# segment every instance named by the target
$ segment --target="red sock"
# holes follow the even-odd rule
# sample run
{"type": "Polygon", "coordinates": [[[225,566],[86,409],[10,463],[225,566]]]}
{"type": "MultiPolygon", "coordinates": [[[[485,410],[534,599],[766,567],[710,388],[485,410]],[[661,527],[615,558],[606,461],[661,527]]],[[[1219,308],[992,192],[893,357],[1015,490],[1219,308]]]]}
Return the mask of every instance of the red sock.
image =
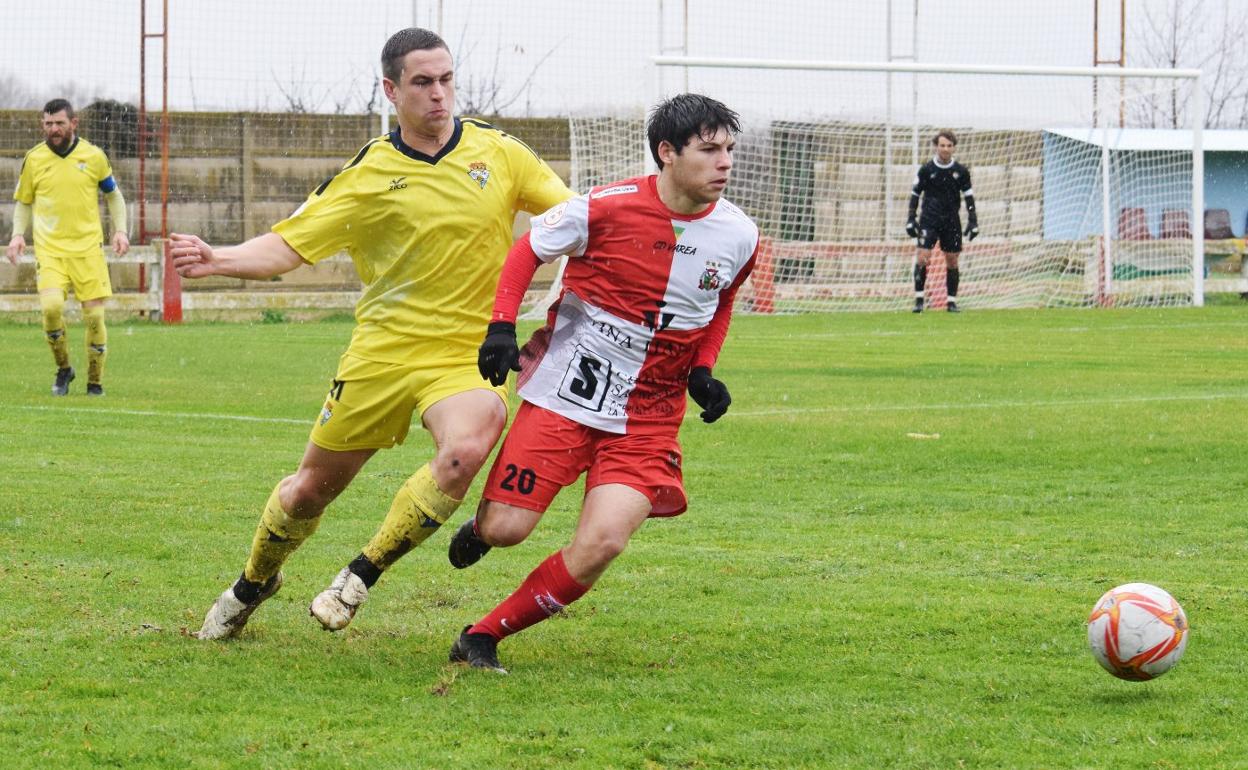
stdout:
{"type": "Polygon", "coordinates": [[[485,633],[500,639],[533,625],[558,612],[585,594],[590,588],[575,581],[567,570],[561,551],[556,551],[527,576],[518,589],[470,629],[468,633],[485,633]]]}

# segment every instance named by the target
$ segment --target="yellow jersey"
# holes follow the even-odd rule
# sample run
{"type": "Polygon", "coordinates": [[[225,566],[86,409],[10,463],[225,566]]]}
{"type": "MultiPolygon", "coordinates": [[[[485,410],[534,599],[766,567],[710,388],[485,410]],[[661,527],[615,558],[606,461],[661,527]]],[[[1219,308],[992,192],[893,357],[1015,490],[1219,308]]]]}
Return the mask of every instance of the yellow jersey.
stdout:
{"type": "Polygon", "coordinates": [[[32,206],[35,255],[65,258],[102,256],[101,245],[103,238],[97,191],[111,192],[116,186],[108,159],[102,150],[76,135],[65,153],[58,153],[44,142],[28,151],[24,159],[14,197],[16,201],[32,206]]]}
{"type": "Polygon", "coordinates": [[[452,137],[436,156],[428,156],[403,143],[398,130],[371,140],[343,169],[318,186],[294,214],[271,228],[310,264],[344,250],[351,258],[365,289],[354,311],[357,323],[348,353],[373,361],[409,364],[416,362],[473,363],[489,319],[500,271],[512,240],[513,221],[517,210],[540,213],[574,195],[552,169],[521,141],[481,121],[456,118],[452,137]]]}

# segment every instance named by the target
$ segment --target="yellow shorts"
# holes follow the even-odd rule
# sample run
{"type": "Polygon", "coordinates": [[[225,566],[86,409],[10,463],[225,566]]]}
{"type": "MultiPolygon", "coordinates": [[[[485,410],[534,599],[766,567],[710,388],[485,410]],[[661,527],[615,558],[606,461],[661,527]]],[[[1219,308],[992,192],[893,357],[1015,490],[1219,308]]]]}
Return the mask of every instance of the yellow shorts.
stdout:
{"type": "Polygon", "coordinates": [[[319,447],[334,451],[388,448],[405,441],[414,412],[422,415],[432,405],[449,396],[476,389],[493,390],[506,403],[508,390],[506,386],[494,387],[480,376],[475,364],[434,367],[377,362],[359,358],[349,352],[343,355],[324,405],[311,431],[310,440],[319,447]]]}
{"type": "Polygon", "coordinates": [[[98,257],[72,257],[38,256],[36,263],[37,277],[37,289],[41,293],[46,290],[59,289],[65,294],[72,287],[75,297],[81,302],[107,298],[113,296],[107,264],[101,251],[98,257]]]}

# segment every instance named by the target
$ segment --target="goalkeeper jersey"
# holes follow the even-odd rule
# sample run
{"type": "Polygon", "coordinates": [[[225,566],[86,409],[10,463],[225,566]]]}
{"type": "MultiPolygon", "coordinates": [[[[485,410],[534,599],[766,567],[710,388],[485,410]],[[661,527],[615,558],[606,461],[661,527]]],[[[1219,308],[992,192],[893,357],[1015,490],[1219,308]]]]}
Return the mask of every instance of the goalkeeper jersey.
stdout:
{"type": "Polygon", "coordinates": [[[429,156],[405,145],[398,130],[370,141],[342,170],[318,186],[292,216],[271,228],[310,264],[344,250],[349,255],[365,288],[355,310],[356,325],[348,353],[370,360],[393,363],[430,363],[431,349],[440,363],[474,363],[489,317],[498,275],[512,239],[513,220],[517,210],[540,212],[573,195],[551,168],[521,141],[481,121],[456,119],[452,137],[437,155],[429,156]]]}
{"type": "Polygon", "coordinates": [[[108,159],[102,150],[76,135],[63,155],[54,150],[45,142],[31,149],[25,156],[14,195],[16,201],[32,206],[35,257],[82,258],[102,255],[101,246],[103,235],[98,199],[99,192],[111,192],[116,186],[108,159]]]}
{"type": "Polygon", "coordinates": [[[970,171],[960,163],[952,160],[943,166],[933,158],[919,168],[914,179],[909,206],[911,219],[922,197],[921,221],[933,225],[960,221],[959,212],[963,197],[973,198],[970,171]]]}
{"type": "Polygon", "coordinates": [[[543,262],[570,255],[563,276],[564,290],[547,323],[526,346],[518,393],[524,400],[585,425],[613,433],[676,433],[685,412],[686,388],[691,365],[712,366],[726,331],[735,292],[751,271],[759,240],[758,228],[735,204],[721,199],[697,215],[684,215],[668,209],[658,197],[655,176],[631,179],[595,189],[534,218],[529,240],[533,251],[543,262]]]}

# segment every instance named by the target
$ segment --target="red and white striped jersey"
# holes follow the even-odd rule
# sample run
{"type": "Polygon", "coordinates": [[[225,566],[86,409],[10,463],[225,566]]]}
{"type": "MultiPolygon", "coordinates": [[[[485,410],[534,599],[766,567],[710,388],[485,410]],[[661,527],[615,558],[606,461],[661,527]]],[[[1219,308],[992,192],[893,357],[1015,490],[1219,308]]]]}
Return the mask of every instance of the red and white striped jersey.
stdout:
{"type": "Polygon", "coordinates": [[[752,268],[759,240],[758,228],[736,205],[721,199],[696,216],[670,211],[660,200],[654,175],[599,187],[559,205],[532,220],[530,246],[539,259],[548,262],[568,254],[561,298],[551,309],[547,323],[525,346],[518,392],[524,400],[585,425],[613,433],[676,432],[684,415],[688,375],[693,366],[713,366],[727,330],[734,295],[752,268]]]}

